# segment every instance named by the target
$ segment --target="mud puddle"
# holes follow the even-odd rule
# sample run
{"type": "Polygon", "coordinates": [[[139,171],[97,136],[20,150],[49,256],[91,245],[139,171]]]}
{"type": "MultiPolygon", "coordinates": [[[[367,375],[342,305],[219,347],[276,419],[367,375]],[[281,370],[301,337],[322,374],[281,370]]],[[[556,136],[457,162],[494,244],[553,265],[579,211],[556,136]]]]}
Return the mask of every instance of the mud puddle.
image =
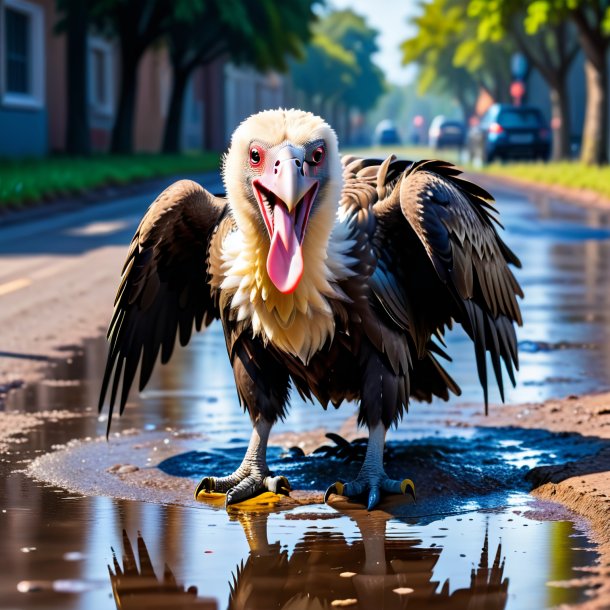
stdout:
{"type": "MultiPolygon", "coordinates": [[[[459,428],[446,424],[456,406],[413,409],[405,426],[393,434],[386,457],[390,474],[413,477],[418,487],[418,504],[381,505],[384,510],[368,513],[349,504],[288,506],[274,512],[247,513],[197,504],[190,497],[197,479],[211,470],[230,470],[239,462],[248,436],[248,423],[238,407],[230,376],[220,363],[224,348],[220,334],[213,331],[182,353],[173,366],[159,369],[148,395],[134,397],[109,443],[101,439],[106,423],[95,411],[104,353],[103,341],[87,342],[84,352],[70,363],[57,363],[47,380],[9,394],[6,414],[57,409],[76,411],[83,415],[34,427],[3,456],[0,528],[6,566],[0,573],[1,608],[307,608],[430,608],[544,608],[584,600],[590,593],[579,579],[598,557],[586,536],[586,525],[558,507],[533,500],[527,493],[526,472],[534,466],[581,458],[598,450],[601,441],[570,435],[555,435],[540,430],[459,428]],[[119,473],[110,469],[115,465],[132,466],[119,473]],[[196,364],[205,373],[199,377],[191,370],[196,364]]],[[[296,488],[320,491],[335,479],[352,477],[365,445],[357,440],[346,447],[326,439],[322,451],[305,455],[287,444],[270,448],[272,467],[287,474],[296,488]]],[[[279,432],[294,442],[328,428],[349,433],[351,406],[325,414],[318,406],[300,406],[279,432]]]]}

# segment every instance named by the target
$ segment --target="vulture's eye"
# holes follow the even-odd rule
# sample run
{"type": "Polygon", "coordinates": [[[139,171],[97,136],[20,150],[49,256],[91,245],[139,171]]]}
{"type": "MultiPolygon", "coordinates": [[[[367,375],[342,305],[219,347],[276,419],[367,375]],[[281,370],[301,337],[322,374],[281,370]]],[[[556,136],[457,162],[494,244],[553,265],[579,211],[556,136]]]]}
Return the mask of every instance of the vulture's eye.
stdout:
{"type": "Polygon", "coordinates": [[[319,146],[313,151],[310,163],[312,165],[318,165],[324,160],[325,154],[325,150],[323,146],[319,146]]]}
{"type": "Polygon", "coordinates": [[[250,150],[250,164],[254,167],[259,166],[262,161],[262,157],[263,157],[261,150],[257,147],[252,147],[250,150]]]}

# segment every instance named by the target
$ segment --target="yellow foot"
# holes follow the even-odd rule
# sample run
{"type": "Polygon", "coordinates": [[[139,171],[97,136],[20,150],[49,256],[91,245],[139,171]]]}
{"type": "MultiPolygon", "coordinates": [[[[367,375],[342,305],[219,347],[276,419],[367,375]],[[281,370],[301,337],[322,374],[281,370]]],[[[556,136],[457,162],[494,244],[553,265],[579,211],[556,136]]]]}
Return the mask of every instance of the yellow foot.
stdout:
{"type": "Polygon", "coordinates": [[[266,506],[277,504],[281,499],[282,495],[287,496],[291,490],[288,480],[282,476],[276,477],[265,477],[258,486],[250,484],[248,488],[236,486],[229,489],[225,492],[216,491],[216,479],[212,477],[204,477],[195,490],[195,500],[220,505],[240,507],[249,507],[266,506]]]}

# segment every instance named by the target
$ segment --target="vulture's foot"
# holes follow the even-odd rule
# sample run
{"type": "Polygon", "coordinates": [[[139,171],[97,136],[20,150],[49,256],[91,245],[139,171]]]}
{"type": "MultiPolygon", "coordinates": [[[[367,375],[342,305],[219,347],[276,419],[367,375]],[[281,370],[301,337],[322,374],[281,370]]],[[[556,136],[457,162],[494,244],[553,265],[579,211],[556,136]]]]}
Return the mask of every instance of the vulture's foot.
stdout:
{"type": "Polygon", "coordinates": [[[196,488],[195,497],[201,492],[210,493],[226,493],[225,505],[227,506],[241,502],[268,491],[280,495],[288,495],[291,490],[288,480],[283,476],[272,476],[267,468],[264,474],[253,469],[248,472],[243,463],[238,470],[226,477],[204,477],[196,488]]]}
{"type": "Polygon", "coordinates": [[[331,494],[336,494],[351,497],[363,496],[368,494],[367,503],[367,510],[371,510],[379,503],[382,491],[395,494],[410,494],[415,501],[415,487],[411,479],[395,480],[388,478],[383,467],[383,454],[385,442],[386,429],[381,422],[369,428],[369,439],[364,462],[360,472],[355,480],[345,483],[339,481],[330,486],[325,493],[324,501],[327,502],[331,494]]]}
{"type": "Polygon", "coordinates": [[[327,502],[331,494],[336,494],[352,498],[364,496],[368,493],[367,510],[371,510],[379,503],[382,491],[395,494],[410,494],[415,502],[416,497],[414,484],[411,479],[397,480],[390,479],[382,469],[380,473],[363,472],[364,468],[355,480],[345,483],[338,481],[329,487],[326,492],[323,500],[327,502]]]}
{"type": "Polygon", "coordinates": [[[200,493],[208,493],[225,494],[225,506],[229,506],[249,499],[266,492],[271,492],[278,495],[288,495],[291,490],[290,486],[286,478],[282,476],[273,476],[267,465],[266,458],[267,441],[272,424],[261,419],[255,423],[249,445],[243,460],[238,469],[230,475],[225,477],[204,477],[195,490],[195,498],[197,499],[200,493]]]}

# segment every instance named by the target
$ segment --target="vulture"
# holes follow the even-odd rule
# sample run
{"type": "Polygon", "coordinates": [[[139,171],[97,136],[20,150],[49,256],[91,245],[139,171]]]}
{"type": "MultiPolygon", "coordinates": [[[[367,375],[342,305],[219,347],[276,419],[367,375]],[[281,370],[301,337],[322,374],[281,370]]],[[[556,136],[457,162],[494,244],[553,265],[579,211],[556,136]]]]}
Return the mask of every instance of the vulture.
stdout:
{"type": "Polygon", "coordinates": [[[463,178],[453,164],[436,160],[415,161],[340,157],[337,136],[324,119],[299,109],[276,109],[253,114],[237,127],[221,165],[226,197],[215,196],[191,180],[177,181],[160,194],[145,213],[128,250],[108,332],[109,350],[100,396],[100,410],[109,394],[108,429],[115,404],[122,413],[138,369],[140,391],[146,386],[158,357],[164,364],[170,359],[177,338],[184,347],[193,333],[220,319],[240,403],[249,414],[254,429],[241,465],[229,476],[205,476],[194,493],[225,493],[227,506],[266,492],[290,493],[287,478],[269,472],[265,453],[272,425],[286,416],[292,387],[304,398],[337,408],[345,400],[359,403],[358,423],[368,428],[370,438],[361,470],[355,480],[331,484],[325,495],[363,496],[370,511],[379,502],[382,492],[416,495],[411,479],[391,480],[384,471],[383,456],[387,429],[401,420],[411,399],[430,402],[435,396],[445,400],[461,391],[440,362],[447,358],[443,334],[457,321],[472,340],[486,407],[489,361],[503,399],[503,365],[513,385],[518,362],[515,324],[522,324],[518,298],[524,295],[509,265],[520,266],[519,260],[499,236],[491,194],[463,178]]]}

